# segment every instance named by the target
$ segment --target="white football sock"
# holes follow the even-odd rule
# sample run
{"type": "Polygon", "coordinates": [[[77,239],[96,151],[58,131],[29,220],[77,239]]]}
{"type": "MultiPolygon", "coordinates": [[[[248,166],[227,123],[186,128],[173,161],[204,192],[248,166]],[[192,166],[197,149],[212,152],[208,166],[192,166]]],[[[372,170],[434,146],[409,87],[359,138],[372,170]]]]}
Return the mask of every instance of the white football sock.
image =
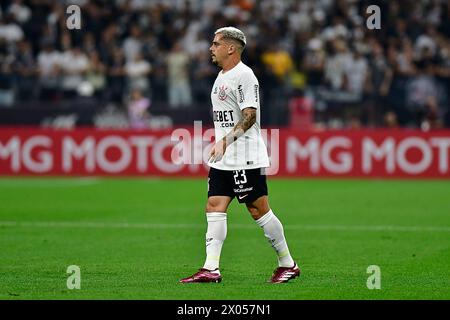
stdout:
{"type": "Polygon", "coordinates": [[[279,267],[293,267],[295,263],[294,262],[290,254],[284,234],[283,226],[280,221],[271,210],[256,221],[259,226],[263,228],[265,236],[269,241],[269,242],[275,250],[277,254],[279,267]]]}
{"type": "Polygon", "coordinates": [[[208,224],[206,236],[206,253],[207,255],[205,263],[203,267],[204,269],[213,270],[219,268],[219,263],[222,246],[227,234],[227,217],[226,213],[215,212],[211,212],[206,214],[208,224]]]}

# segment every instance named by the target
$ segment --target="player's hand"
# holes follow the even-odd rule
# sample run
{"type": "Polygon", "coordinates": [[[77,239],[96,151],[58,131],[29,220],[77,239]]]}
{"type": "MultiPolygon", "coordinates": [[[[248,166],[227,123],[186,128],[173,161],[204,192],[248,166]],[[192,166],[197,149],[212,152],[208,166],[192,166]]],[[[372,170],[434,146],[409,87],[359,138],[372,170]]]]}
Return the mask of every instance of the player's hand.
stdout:
{"type": "Polygon", "coordinates": [[[226,148],[226,146],[223,140],[224,139],[221,139],[214,145],[209,154],[209,157],[208,162],[217,162],[221,160],[225,152],[226,148]]]}

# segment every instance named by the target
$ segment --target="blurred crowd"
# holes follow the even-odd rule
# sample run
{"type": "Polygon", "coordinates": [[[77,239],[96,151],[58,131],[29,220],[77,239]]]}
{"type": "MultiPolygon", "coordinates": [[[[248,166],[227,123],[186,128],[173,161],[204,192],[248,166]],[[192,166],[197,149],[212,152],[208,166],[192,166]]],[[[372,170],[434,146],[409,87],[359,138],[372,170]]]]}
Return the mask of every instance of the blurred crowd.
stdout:
{"type": "Polygon", "coordinates": [[[101,105],[113,103],[148,117],[153,106],[188,109],[209,104],[210,90],[219,69],[211,63],[209,48],[215,29],[233,24],[247,34],[248,44],[243,56],[244,62],[252,67],[260,82],[264,111],[263,120],[266,124],[277,123],[284,116],[288,117],[290,102],[307,100],[312,107],[312,122],[317,126],[338,128],[343,127],[408,126],[428,129],[448,126],[450,81],[450,3],[445,0],[260,0],[60,0],[2,0],[0,6],[0,106],[13,106],[18,102],[44,101],[48,103],[89,97],[101,105]],[[81,30],[68,30],[66,8],[73,3],[81,8],[81,30]],[[370,4],[380,7],[380,29],[369,29],[366,24],[370,14],[365,11],[370,4]]]}

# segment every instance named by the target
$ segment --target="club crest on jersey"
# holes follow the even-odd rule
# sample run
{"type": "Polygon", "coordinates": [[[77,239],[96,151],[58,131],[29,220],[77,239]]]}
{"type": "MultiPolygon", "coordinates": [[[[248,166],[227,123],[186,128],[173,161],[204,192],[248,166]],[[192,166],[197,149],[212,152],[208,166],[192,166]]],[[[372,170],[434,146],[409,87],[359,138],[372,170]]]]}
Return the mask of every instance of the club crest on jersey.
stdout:
{"type": "Polygon", "coordinates": [[[220,86],[219,89],[219,93],[218,95],[219,99],[223,101],[224,100],[227,98],[227,92],[226,94],[227,87],[223,86],[220,86]]]}

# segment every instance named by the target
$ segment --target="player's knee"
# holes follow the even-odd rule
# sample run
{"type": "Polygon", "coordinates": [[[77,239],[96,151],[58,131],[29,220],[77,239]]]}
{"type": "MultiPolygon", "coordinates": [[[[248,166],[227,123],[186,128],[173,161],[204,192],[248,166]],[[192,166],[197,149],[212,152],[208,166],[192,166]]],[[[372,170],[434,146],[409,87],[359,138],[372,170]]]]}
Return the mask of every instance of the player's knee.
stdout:
{"type": "Polygon", "coordinates": [[[226,204],[221,202],[216,199],[213,199],[209,198],[206,205],[206,212],[225,212],[226,208],[226,204]]]}
{"type": "Polygon", "coordinates": [[[247,208],[254,220],[257,220],[264,216],[264,215],[270,211],[270,207],[266,197],[262,197],[255,201],[256,202],[246,204],[247,208]]]}
{"type": "Polygon", "coordinates": [[[259,218],[263,215],[261,215],[259,210],[257,210],[259,209],[253,206],[247,206],[247,209],[251,215],[254,220],[260,219],[259,218]]]}

